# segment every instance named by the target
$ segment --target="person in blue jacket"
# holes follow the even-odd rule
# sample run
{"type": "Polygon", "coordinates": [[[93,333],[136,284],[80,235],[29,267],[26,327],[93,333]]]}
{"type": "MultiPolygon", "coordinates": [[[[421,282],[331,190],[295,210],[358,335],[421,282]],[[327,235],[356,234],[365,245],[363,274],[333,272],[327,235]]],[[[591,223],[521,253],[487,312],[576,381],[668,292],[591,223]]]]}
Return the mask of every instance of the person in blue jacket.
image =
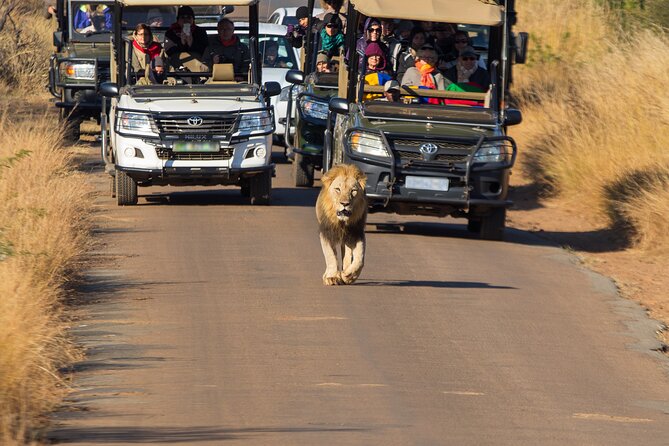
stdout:
{"type": "Polygon", "coordinates": [[[77,32],[83,34],[100,31],[112,31],[112,17],[111,10],[108,5],[98,4],[87,4],[79,6],[74,15],[74,27],[77,32]]]}

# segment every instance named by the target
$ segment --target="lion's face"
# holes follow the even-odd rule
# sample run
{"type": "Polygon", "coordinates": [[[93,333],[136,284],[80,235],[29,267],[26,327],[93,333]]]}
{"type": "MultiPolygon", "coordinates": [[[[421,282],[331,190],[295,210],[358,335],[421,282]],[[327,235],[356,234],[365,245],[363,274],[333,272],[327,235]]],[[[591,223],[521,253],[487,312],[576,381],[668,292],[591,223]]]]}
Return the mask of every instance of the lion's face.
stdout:
{"type": "Polygon", "coordinates": [[[329,193],[336,212],[337,219],[342,222],[347,222],[352,215],[356,204],[362,196],[362,191],[361,186],[355,177],[347,176],[340,176],[333,180],[329,188],[329,193]]]}

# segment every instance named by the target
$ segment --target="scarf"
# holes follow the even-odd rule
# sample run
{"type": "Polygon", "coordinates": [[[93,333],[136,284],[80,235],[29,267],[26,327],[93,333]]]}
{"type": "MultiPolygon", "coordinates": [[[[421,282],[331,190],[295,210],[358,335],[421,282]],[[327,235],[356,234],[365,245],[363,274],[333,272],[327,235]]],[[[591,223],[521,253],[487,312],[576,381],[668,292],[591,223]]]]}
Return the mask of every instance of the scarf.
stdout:
{"type": "Polygon", "coordinates": [[[434,76],[431,74],[436,71],[435,67],[421,60],[415,62],[416,68],[420,71],[421,75],[421,85],[426,87],[430,89],[437,89],[435,82],[434,76]]]}
{"type": "Polygon", "coordinates": [[[233,36],[231,39],[227,40],[223,40],[219,38],[219,40],[224,47],[229,47],[234,46],[237,42],[237,37],[238,36],[234,35],[233,36]]]}
{"type": "Polygon", "coordinates": [[[143,47],[135,40],[133,40],[133,48],[142,54],[149,56],[150,60],[152,60],[161,53],[161,47],[158,43],[154,42],[150,42],[148,48],[143,47]]]}
{"type": "Polygon", "coordinates": [[[460,83],[464,82],[468,82],[471,75],[477,70],[479,64],[475,64],[473,68],[469,70],[466,69],[459,59],[456,65],[457,69],[457,82],[460,83]]]}
{"type": "Polygon", "coordinates": [[[344,43],[344,36],[341,32],[333,36],[328,35],[325,29],[322,29],[320,33],[321,41],[321,47],[322,51],[329,52],[334,49],[341,47],[344,43]]]}

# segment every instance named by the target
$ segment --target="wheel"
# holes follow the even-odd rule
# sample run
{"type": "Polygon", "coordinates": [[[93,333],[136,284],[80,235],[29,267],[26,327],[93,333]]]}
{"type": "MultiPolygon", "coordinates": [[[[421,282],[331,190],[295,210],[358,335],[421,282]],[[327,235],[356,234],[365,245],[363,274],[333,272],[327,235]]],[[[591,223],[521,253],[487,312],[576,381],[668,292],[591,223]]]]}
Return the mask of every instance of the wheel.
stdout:
{"type": "Polygon", "coordinates": [[[117,204],[121,206],[128,205],[134,205],[138,203],[137,184],[134,179],[133,179],[124,172],[116,170],[116,192],[117,204]]]}
{"type": "Polygon", "coordinates": [[[249,180],[249,185],[251,204],[254,205],[269,205],[271,200],[271,184],[272,180],[271,176],[271,172],[267,172],[256,175],[249,180]]]}
{"type": "Polygon", "coordinates": [[[480,224],[479,235],[480,239],[487,240],[502,240],[504,235],[506,212],[506,208],[494,208],[489,215],[481,217],[480,224]]]}
{"type": "Polygon", "coordinates": [[[250,184],[248,180],[242,180],[241,185],[241,195],[244,197],[250,197],[250,184]]]}
{"type": "Polygon", "coordinates": [[[116,177],[114,176],[110,176],[110,194],[112,198],[116,198],[116,177]]]}
{"type": "Polygon", "coordinates": [[[314,182],[314,165],[310,163],[308,158],[299,153],[295,153],[294,156],[293,168],[295,183],[295,187],[312,187],[314,182]]]}

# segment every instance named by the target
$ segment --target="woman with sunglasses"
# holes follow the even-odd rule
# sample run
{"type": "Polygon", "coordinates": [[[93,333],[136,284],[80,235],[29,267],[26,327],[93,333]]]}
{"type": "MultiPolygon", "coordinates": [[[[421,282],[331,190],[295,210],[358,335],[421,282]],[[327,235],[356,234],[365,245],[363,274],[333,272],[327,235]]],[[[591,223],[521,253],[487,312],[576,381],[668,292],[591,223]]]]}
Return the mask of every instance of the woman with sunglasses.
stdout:
{"type": "MultiPolygon", "coordinates": [[[[364,25],[364,35],[360,37],[356,43],[356,49],[359,54],[364,54],[368,45],[374,43],[378,44],[382,51],[385,60],[388,60],[389,51],[387,45],[381,40],[382,32],[382,26],[380,20],[373,18],[367,18],[364,25]]],[[[362,64],[364,58],[360,56],[360,64],[362,64]]]]}
{"type": "Polygon", "coordinates": [[[321,42],[320,51],[326,54],[329,59],[340,54],[340,50],[344,45],[345,38],[341,28],[341,22],[337,14],[329,14],[325,16],[323,26],[320,32],[320,40],[321,42]]]}
{"type": "Polygon", "coordinates": [[[446,77],[453,83],[463,86],[473,87],[483,92],[487,91],[490,85],[491,79],[487,70],[478,65],[478,56],[474,49],[470,46],[466,46],[461,50],[458,58],[456,64],[445,72],[446,77]]]}

